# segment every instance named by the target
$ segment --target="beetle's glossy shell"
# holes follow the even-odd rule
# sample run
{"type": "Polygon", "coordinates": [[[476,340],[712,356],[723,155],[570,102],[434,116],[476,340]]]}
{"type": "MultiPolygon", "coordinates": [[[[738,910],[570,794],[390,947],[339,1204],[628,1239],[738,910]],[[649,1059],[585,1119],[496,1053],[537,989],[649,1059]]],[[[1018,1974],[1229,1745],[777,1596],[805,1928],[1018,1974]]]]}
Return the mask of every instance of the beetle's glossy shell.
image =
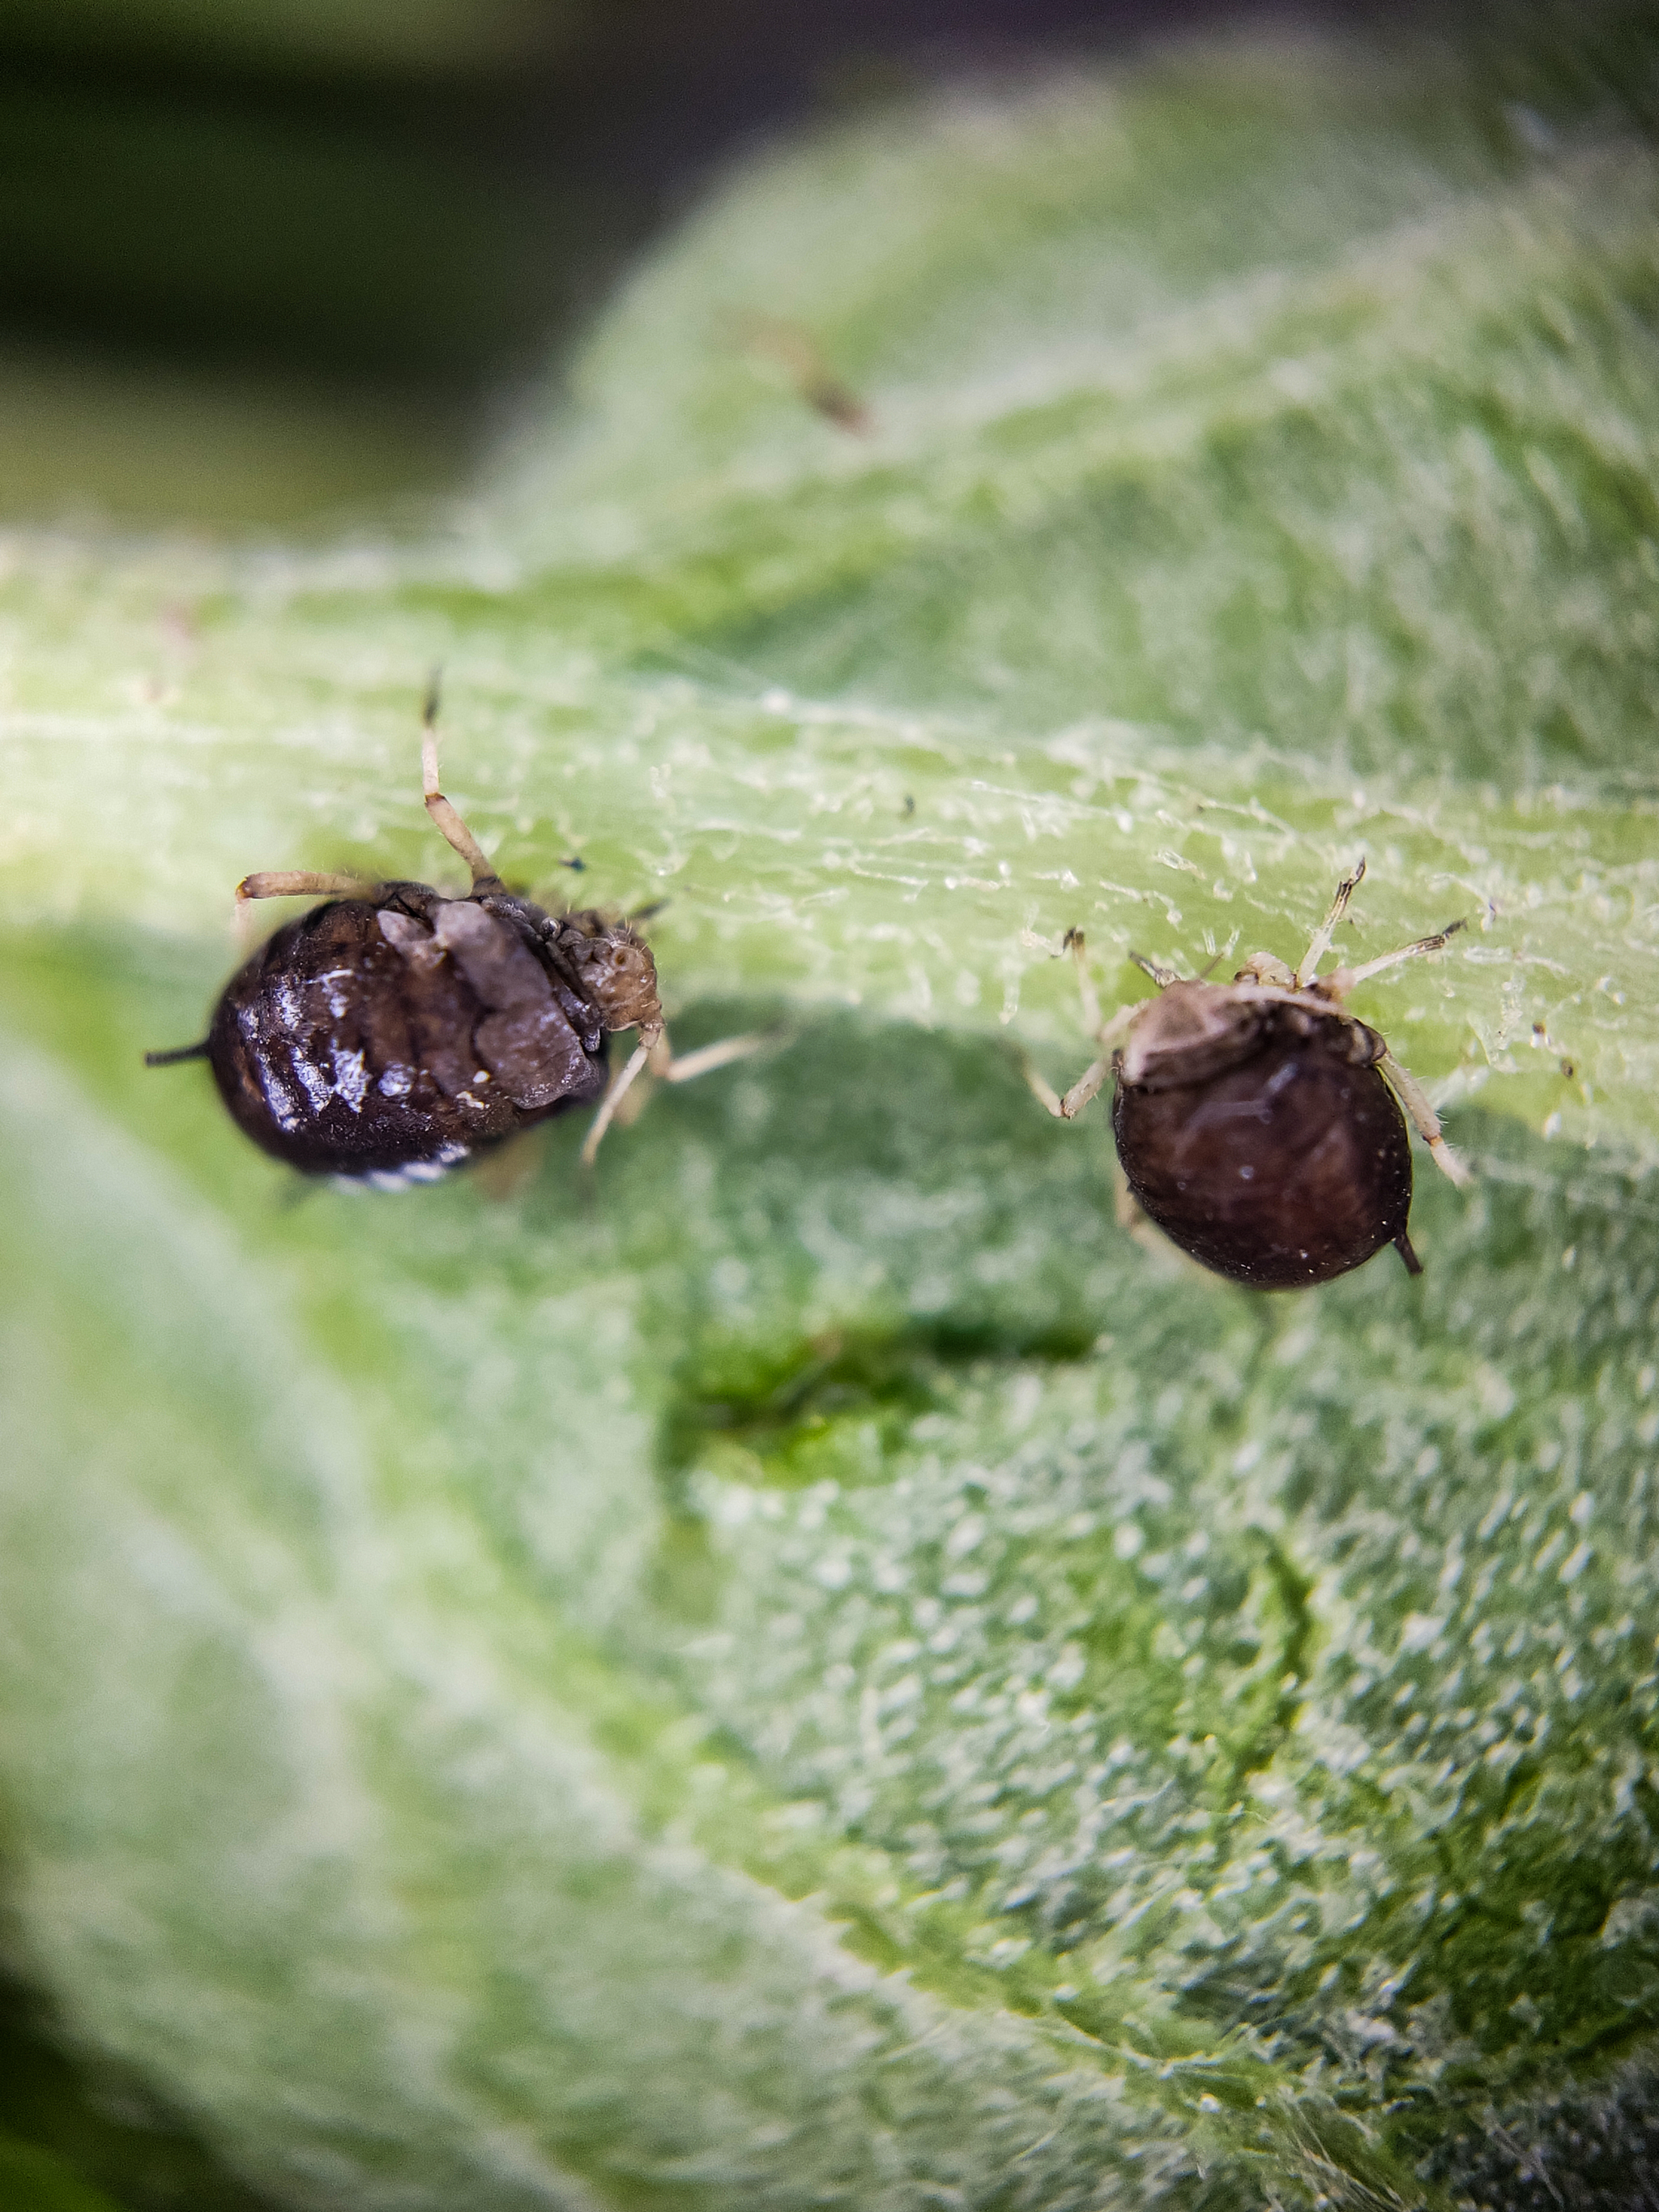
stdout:
{"type": "Polygon", "coordinates": [[[1242,1060],[1187,1085],[1174,1081],[1179,1068],[1165,1067],[1156,1089],[1118,1082],[1111,1109],[1119,1158],[1133,1195],[1150,1218],[1183,1251],[1223,1276],[1264,1289],[1289,1289],[1323,1282],[1362,1264],[1406,1232],[1413,1183],[1409,1139],[1399,1104],[1369,1054],[1382,1042],[1358,1024],[1296,1007],[1274,1006],[1242,1060]]]}
{"type": "Polygon", "coordinates": [[[386,884],[371,898],[331,901],[278,930],[228,982],[214,1012],[207,1053],[225,1103],[240,1128],[264,1149],[305,1172],[422,1180],[567,1107],[593,1101],[605,1085],[605,1021],[559,953],[569,921],[507,894],[455,900],[417,884],[386,884]]]}

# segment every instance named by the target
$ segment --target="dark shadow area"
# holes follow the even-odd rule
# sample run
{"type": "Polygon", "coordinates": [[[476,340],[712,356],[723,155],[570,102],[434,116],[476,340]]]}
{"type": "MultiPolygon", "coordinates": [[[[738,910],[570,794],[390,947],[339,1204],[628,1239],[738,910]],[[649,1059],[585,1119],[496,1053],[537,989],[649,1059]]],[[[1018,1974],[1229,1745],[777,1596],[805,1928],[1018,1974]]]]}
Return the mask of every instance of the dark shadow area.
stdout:
{"type": "Polygon", "coordinates": [[[1488,2113],[1483,2126],[1469,2132],[1431,2161],[1426,2177],[1455,2191],[1456,2202],[1475,2212],[1659,2212],[1659,2098],[1651,2069],[1639,2063],[1625,2066],[1601,2087],[1560,2096],[1527,2115],[1488,2113]]]}
{"type": "MultiPolygon", "coordinates": [[[[702,4],[450,9],[434,0],[404,28],[362,0],[333,12],[187,9],[166,0],[125,9],[89,0],[62,11],[27,0],[0,24],[0,399],[15,427],[0,452],[0,513],[50,514],[80,502],[143,514],[268,522],[440,489],[465,472],[511,394],[592,315],[628,258],[686,204],[714,165],[774,132],[960,76],[1016,71],[1068,53],[1109,52],[1263,12],[1210,0],[843,0],[817,9],[769,10],[755,0],[702,0],[702,4]],[[240,428],[253,456],[216,488],[208,464],[240,428]],[[199,415],[204,459],[179,466],[199,415]],[[161,440],[177,452],[147,467],[143,448],[161,440]]],[[[1288,12],[1294,22],[1364,24],[1380,16],[1364,0],[1314,0],[1288,12]]]]}
{"type": "Polygon", "coordinates": [[[226,2171],[176,2117],[161,2110],[148,2089],[112,2072],[83,2073],[60,2050],[44,2002],[8,1977],[0,1976],[0,2199],[17,2212],[45,2211],[93,2212],[93,2191],[131,2212],[269,2212],[269,2203],[226,2171]]]}
{"type": "Polygon", "coordinates": [[[963,1366],[994,1358],[1080,1359],[1091,1350],[1097,1332],[1085,1328],[1042,1330],[1028,1341],[1005,1328],[957,1327],[945,1322],[885,1334],[840,1329],[803,1342],[763,1372],[724,1384],[720,1377],[686,1376],[685,1392],[665,1425],[661,1444],[662,1466],[672,1475],[694,1464],[706,1441],[717,1437],[740,1445],[764,1467],[768,1480],[790,1487],[818,1479],[806,1452],[839,1420],[872,1423],[884,1441],[898,1442],[916,1417],[942,1401],[941,1385],[963,1366]]]}

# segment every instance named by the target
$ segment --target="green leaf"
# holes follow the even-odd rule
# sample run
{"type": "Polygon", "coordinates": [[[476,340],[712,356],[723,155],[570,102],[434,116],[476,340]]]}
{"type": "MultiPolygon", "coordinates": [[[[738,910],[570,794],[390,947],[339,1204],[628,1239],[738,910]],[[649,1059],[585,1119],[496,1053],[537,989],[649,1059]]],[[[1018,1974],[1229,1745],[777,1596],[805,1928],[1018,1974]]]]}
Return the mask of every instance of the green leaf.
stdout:
{"type": "Polygon", "coordinates": [[[0,2191],[11,2212],[116,2212],[109,2198],[80,2181],[64,2164],[48,2152],[0,2132],[0,2191]]]}
{"type": "Polygon", "coordinates": [[[0,596],[9,652],[1,1094],[8,1467],[0,1484],[0,1770],[15,1953],[81,2043],[146,2073],[251,2181],[285,2199],[442,2207],[1509,2205],[1537,2157],[1589,2206],[1635,2168],[1659,2022],[1655,1857],[1656,1049],[1652,801],[1655,158],[1604,116],[1517,114],[1450,58],[1252,41],[859,122],[740,172],[627,291],[580,367],[577,410],[527,433],[448,538],[304,550],[17,538],[0,596]],[[226,963],[229,886],[256,866],[435,872],[415,781],[414,704],[429,660],[447,671],[450,789],[509,874],[623,904],[669,896],[652,929],[684,1043],[788,1012],[788,1045],[652,1104],[609,1144],[590,1203],[562,1126],[514,1196],[468,1180],[397,1200],[290,1186],[234,1134],[199,1070],[141,1077],[141,1049],[192,1036],[226,963]],[[1377,952],[1458,915],[1474,926],[1361,1003],[1445,1101],[1480,1183],[1419,1190],[1419,1285],[1389,1264],[1295,1300],[1234,1291],[1116,1230],[1102,1121],[1059,1128],[1030,1103],[1011,1045],[1070,1072],[1085,1058],[1061,933],[1085,928],[1105,991],[1133,988],[1124,957],[1298,951],[1342,866],[1370,864],[1348,945],[1377,952]],[[816,414],[790,380],[836,374],[870,410],[862,433],[816,414]]]}

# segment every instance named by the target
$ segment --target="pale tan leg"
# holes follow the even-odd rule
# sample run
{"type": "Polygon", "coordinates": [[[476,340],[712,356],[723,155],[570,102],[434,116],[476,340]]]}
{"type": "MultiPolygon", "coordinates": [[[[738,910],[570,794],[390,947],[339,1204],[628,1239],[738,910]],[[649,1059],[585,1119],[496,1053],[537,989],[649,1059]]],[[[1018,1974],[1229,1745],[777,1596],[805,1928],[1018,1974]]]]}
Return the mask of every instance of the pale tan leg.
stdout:
{"type": "Polygon", "coordinates": [[[643,1072],[670,1084],[685,1082],[790,1041],[792,1031],[748,1034],[725,1039],[682,1056],[673,1054],[665,1028],[643,1039],[611,1086],[600,1105],[582,1149],[581,1165],[591,1168],[603,1137],[614,1121],[630,1119],[623,1104],[643,1072]]]}
{"type": "Polygon", "coordinates": [[[648,1062],[656,1037],[641,1042],[611,1085],[600,1103],[581,1150],[580,1163],[583,1169],[592,1169],[601,1142],[624,1097],[648,1062]]]}
{"type": "Polygon", "coordinates": [[[1068,1100],[1086,1085],[1090,1086],[1079,1103],[1085,1103],[1097,1093],[1103,1082],[1107,1069],[1105,1061],[1096,1061],[1064,1100],[1026,1058],[1020,1054],[1020,1066],[1026,1083],[1034,1096],[1051,1116],[1057,1119],[1071,1119],[1066,1109],[1068,1100]]]}
{"type": "Polygon", "coordinates": [[[1342,917],[1353,894],[1365,875],[1365,863],[1362,858],[1352,875],[1340,880],[1327,915],[1316,932],[1295,974],[1296,988],[1306,988],[1316,974],[1321,961],[1330,946],[1335,929],[1342,917]]]}
{"type": "Polygon", "coordinates": [[[630,1128],[641,1118],[648,1105],[655,1085],[648,1066],[646,1073],[639,1078],[618,1103],[611,1125],[613,1132],[630,1128]]]}
{"type": "Polygon", "coordinates": [[[655,1082],[682,1083],[750,1055],[777,1039],[762,1036],[744,1036],[724,1040],[680,1058],[672,1053],[665,1033],[651,1049],[646,1072],[636,1079],[626,1095],[618,1101],[611,1125],[616,1128],[630,1127],[644,1110],[655,1082]]]}
{"type": "Polygon", "coordinates": [[[434,825],[470,868],[474,892],[502,888],[500,878],[456,809],[441,791],[439,780],[436,726],[440,700],[440,672],[433,671],[423,708],[422,775],[424,802],[434,825]]]}
{"type": "Polygon", "coordinates": [[[1063,941],[1064,948],[1071,951],[1076,969],[1085,1034],[1097,1038],[1102,1025],[1102,1015],[1097,995],[1087,965],[1085,937],[1082,930],[1068,930],[1063,941]]]}
{"type": "Polygon", "coordinates": [[[659,1079],[672,1084],[691,1080],[703,1074],[744,1059],[784,1040],[781,1034],[751,1033],[727,1038],[678,1057],[667,1049],[665,1032],[651,1059],[651,1073],[659,1079]]]}
{"type": "Polygon", "coordinates": [[[1452,937],[1468,926],[1467,920],[1458,919],[1436,933],[1357,967],[1339,968],[1327,981],[1327,988],[1340,997],[1360,982],[1414,957],[1431,954],[1443,949],[1452,937]]]}
{"type": "Polygon", "coordinates": [[[1474,1179],[1472,1171],[1452,1152],[1444,1139],[1439,1118],[1420,1085],[1390,1053],[1385,1052],[1377,1065],[1381,1067],[1443,1172],[1459,1188],[1467,1187],[1474,1179]]]}
{"type": "Polygon", "coordinates": [[[252,873],[238,884],[235,895],[238,903],[276,897],[300,896],[365,896],[379,888],[378,884],[347,874],[298,871],[274,871],[252,873]]]}
{"type": "Polygon", "coordinates": [[[244,878],[235,889],[235,939],[244,956],[252,950],[258,937],[258,928],[250,911],[253,901],[289,896],[342,896],[362,899],[374,896],[379,884],[341,873],[296,871],[274,871],[256,872],[244,878]]]}
{"type": "Polygon", "coordinates": [[[1112,1073],[1109,1055],[1101,1055],[1055,1103],[1051,1109],[1058,1117],[1069,1121],[1074,1119],[1099,1092],[1112,1073]]]}
{"type": "MultiPolygon", "coordinates": [[[[1097,1058],[1063,1097],[1059,1096],[1033,1066],[1022,1057],[1022,1067],[1029,1087],[1051,1116],[1069,1121],[1074,1118],[1103,1086],[1111,1072],[1111,1056],[1109,1051],[1097,1058]]],[[[1109,1046],[1122,1034],[1144,1002],[1136,1002],[1121,1008],[1095,1033],[1097,1043],[1109,1046]]]]}

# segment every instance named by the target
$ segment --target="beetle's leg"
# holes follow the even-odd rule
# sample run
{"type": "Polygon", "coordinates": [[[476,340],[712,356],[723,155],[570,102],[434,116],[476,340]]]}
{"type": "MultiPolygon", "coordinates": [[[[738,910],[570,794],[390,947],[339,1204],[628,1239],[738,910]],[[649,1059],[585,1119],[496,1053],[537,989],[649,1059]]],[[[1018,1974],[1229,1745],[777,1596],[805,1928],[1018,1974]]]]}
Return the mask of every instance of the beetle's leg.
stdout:
{"type": "MultiPolygon", "coordinates": [[[[1022,1067],[1029,1087],[1048,1112],[1055,1118],[1073,1120],[1102,1089],[1111,1073],[1112,1056],[1109,1051],[1102,1053],[1062,1098],[1022,1055],[1022,1067]]],[[[1145,1002],[1134,1002],[1121,1009],[1097,1031],[1097,1042],[1110,1047],[1125,1031],[1145,1002]]]]}
{"type": "Polygon", "coordinates": [[[1102,1016],[1097,995],[1087,964],[1085,935],[1080,929],[1068,929],[1062,942],[1062,951],[1070,951],[1075,965],[1085,1033],[1092,1038],[1097,1036],[1102,1024],[1102,1016]]]}
{"type": "Polygon", "coordinates": [[[377,884],[359,878],[340,873],[295,871],[271,871],[250,874],[237,885],[235,896],[238,902],[292,896],[364,896],[378,888],[377,884]]]}
{"type": "Polygon", "coordinates": [[[1381,1067],[1443,1172],[1458,1187],[1466,1187],[1474,1180],[1471,1170],[1451,1152],[1444,1139],[1439,1118],[1419,1083],[1386,1049],[1376,1065],[1381,1067]]]}
{"type": "MultiPolygon", "coordinates": [[[[1061,1097],[1022,1054],[1021,1065],[1029,1089],[1053,1117],[1072,1121],[1100,1091],[1111,1073],[1111,1054],[1104,1051],[1061,1097]]],[[[1081,930],[1068,930],[1064,942],[1075,961],[1085,1027],[1096,1042],[1108,1047],[1122,1034],[1144,1002],[1135,1002],[1120,1008],[1108,1021],[1102,1023],[1098,999],[1086,965],[1086,940],[1081,930]]],[[[1158,979],[1161,971],[1136,954],[1130,956],[1158,979]]],[[[1165,975],[1162,980],[1174,980],[1172,975],[1165,975]]]]}
{"type": "Polygon", "coordinates": [[[580,1165],[585,1169],[592,1168],[599,1146],[617,1110],[636,1079],[647,1066],[656,1036],[647,1040],[642,1039],[605,1094],[580,1152],[580,1165]]]}
{"type": "Polygon", "coordinates": [[[436,726],[440,701],[440,674],[434,668],[429,681],[422,711],[422,778],[424,803],[433,823],[450,846],[469,865],[474,894],[505,889],[489,860],[450,800],[442,793],[439,780],[436,726]]]}
{"type": "Polygon", "coordinates": [[[603,1098],[581,1151],[581,1165],[592,1167],[600,1143],[640,1075],[647,1070],[653,1078],[670,1083],[684,1082],[750,1056],[765,1048],[789,1042],[790,1031],[753,1033],[730,1037],[678,1057],[672,1053],[665,1027],[659,1025],[642,1039],[603,1098]]]}
{"type": "MultiPolygon", "coordinates": [[[[1026,1084],[1037,1101],[1052,1117],[1058,1119],[1067,1118],[1065,1103],[1041,1073],[1022,1054],[1019,1057],[1020,1066],[1026,1084]]],[[[1093,1088],[1087,1095],[1091,1097],[1103,1080],[1103,1063],[1097,1061],[1091,1067],[1083,1081],[1096,1078],[1093,1088]]]]}
{"type": "Polygon", "coordinates": [[[1443,949],[1451,937],[1468,926],[1467,919],[1459,918],[1439,931],[1389,953],[1355,967],[1341,967],[1328,979],[1324,988],[1340,998],[1357,984],[1416,957],[1429,955],[1443,949]]]}
{"type": "Polygon", "coordinates": [[[678,1057],[672,1052],[665,1030],[651,1049],[650,1069],[653,1076],[670,1084],[684,1082],[752,1055],[769,1046],[786,1041],[788,1032],[750,1033],[732,1036],[678,1057]]]}
{"type": "MultiPolygon", "coordinates": [[[[1085,1033],[1096,1042],[1105,1043],[1116,1038],[1127,1025],[1128,1019],[1147,1001],[1136,1001],[1118,1009],[1109,1021],[1103,1022],[1098,998],[1086,962],[1086,939],[1082,930],[1068,929],[1062,942],[1063,950],[1071,951],[1076,966],[1085,1033]]],[[[1162,986],[1181,980],[1176,972],[1132,951],[1127,957],[1162,986]]]]}
{"type": "Polygon", "coordinates": [[[1365,863],[1362,857],[1351,876],[1344,878],[1339,884],[1328,911],[1313,937],[1295,975],[1296,987],[1304,988],[1313,981],[1320,963],[1331,944],[1335,928],[1340,922],[1354,892],[1365,875],[1365,863]]]}
{"type": "Polygon", "coordinates": [[[235,896],[236,939],[245,954],[256,941],[257,929],[248,908],[257,900],[297,896],[371,898],[380,887],[376,884],[342,873],[296,871],[274,871],[252,873],[237,884],[235,896]]]}
{"type": "MultiPolygon", "coordinates": [[[[1103,1087],[1111,1073],[1112,1054],[1103,1052],[1057,1103],[1059,1116],[1068,1121],[1075,1118],[1103,1087]]],[[[1108,1042],[1107,1032],[1118,1030],[1119,1025],[1116,1018],[1102,1033],[1101,1042],[1108,1042]]]]}

